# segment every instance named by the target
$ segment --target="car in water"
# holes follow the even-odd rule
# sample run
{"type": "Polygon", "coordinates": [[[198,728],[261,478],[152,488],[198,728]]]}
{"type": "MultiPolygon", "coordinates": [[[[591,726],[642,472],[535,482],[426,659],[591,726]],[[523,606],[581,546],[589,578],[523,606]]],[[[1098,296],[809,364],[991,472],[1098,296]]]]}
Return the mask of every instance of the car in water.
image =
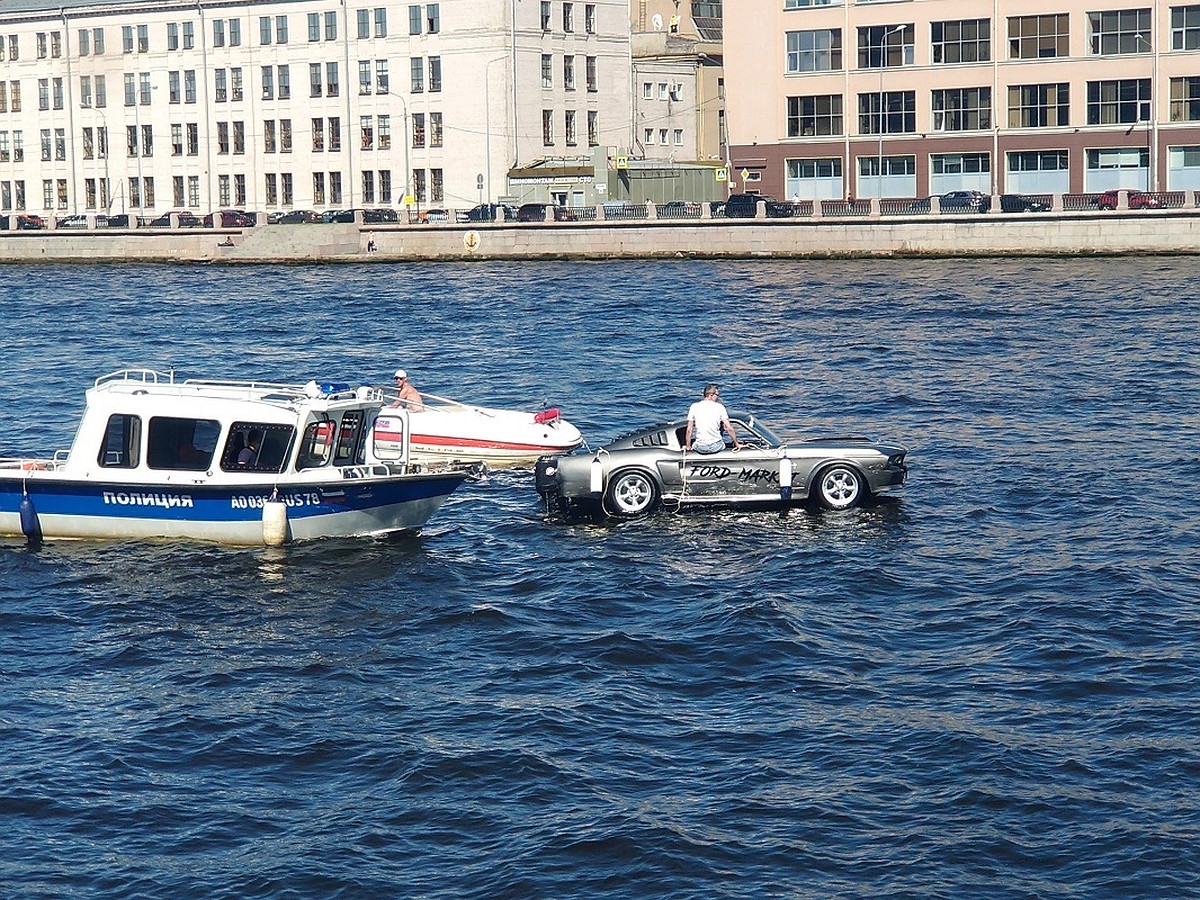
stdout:
{"type": "MultiPolygon", "coordinates": [[[[1131,189],[1127,191],[1128,196],[1127,201],[1128,209],[1132,210],[1161,208],[1161,200],[1153,194],[1131,189]]],[[[1100,210],[1117,210],[1119,201],[1119,190],[1109,190],[1101,194],[1097,199],[1096,203],[1100,210]]]]}
{"type": "Polygon", "coordinates": [[[541,222],[548,221],[550,217],[555,221],[576,221],[577,217],[573,212],[565,208],[542,202],[533,202],[524,204],[518,208],[516,218],[517,222],[541,222]]]}
{"type": "Polygon", "coordinates": [[[1045,200],[1039,197],[1020,194],[1003,194],[1000,198],[1000,210],[1005,213],[1012,213],[1016,212],[1025,213],[1044,212],[1050,210],[1050,204],[1045,200]]]}
{"type": "Polygon", "coordinates": [[[635,517],[661,506],[672,509],[688,506],[742,506],[760,508],[785,508],[802,503],[821,510],[848,510],[900,488],[907,476],[906,449],[898,444],[877,442],[864,437],[829,437],[785,442],[753,414],[729,414],[738,439],[738,450],[727,437],[725,449],[709,455],[685,450],[686,418],[637,429],[599,448],[540,458],[535,467],[535,486],[550,513],[598,513],[612,517],[635,517]]]}
{"type": "Polygon", "coordinates": [[[795,206],[791,203],[777,200],[769,195],[750,193],[732,194],[725,203],[723,215],[727,218],[754,218],[757,214],[758,203],[762,201],[765,205],[765,213],[768,218],[789,218],[795,215],[795,206]]]}

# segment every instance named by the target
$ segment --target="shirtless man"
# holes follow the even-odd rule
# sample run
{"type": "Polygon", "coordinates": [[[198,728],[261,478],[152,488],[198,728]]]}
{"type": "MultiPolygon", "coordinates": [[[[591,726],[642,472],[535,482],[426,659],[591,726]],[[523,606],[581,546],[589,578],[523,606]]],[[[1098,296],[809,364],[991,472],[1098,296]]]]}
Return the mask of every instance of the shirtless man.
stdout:
{"type": "Polygon", "coordinates": [[[411,384],[408,380],[406,370],[400,369],[395,372],[395,379],[398,396],[396,401],[390,406],[406,408],[409,412],[419,412],[425,409],[421,395],[411,384]]]}

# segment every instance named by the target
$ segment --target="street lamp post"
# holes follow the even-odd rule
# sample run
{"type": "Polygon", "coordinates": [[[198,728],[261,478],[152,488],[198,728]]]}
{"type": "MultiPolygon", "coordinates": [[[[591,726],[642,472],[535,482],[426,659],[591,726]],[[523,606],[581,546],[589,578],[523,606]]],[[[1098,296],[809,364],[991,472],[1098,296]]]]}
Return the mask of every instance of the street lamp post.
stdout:
{"type": "Polygon", "coordinates": [[[383,90],[376,90],[376,94],[385,94],[400,101],[403,107],[405,163],[405,182],[404,205],[408,207],[408,199],[411,195],[411,176],[410,155],[409,116],[406,101],[402,95],[392,92],[389,87],[383,90]]]}
{"type": "Polygon", "coordinates": [[[879,115],[879,127],[877,165],[877,196],[882,199],[883,189],[883,173],[882,168],[883,146],[883,136],[886,119],[884,108],[884,70],[886,66],[886,50],[888,39],[891,35],[902,32],[905,26],[897,26],[886,31],[881,35],[879,64],[880,68],[878,97],[879,115]]]}
{"type": "Polygon", "coordinates": [[[1147,178],[1147,190],[1154,193],[1157,189],[1157,131],[1155,107],[1157,101],[1158,63],[1158,55],[1155,47],[1139,32],[1135,37],[1135,42],[1142,44],[1152,55],[1152,71],[1147,122],[1148,165],[1147,178]]]}
{"type": "Polygon", "coordinates": [[[490,113],[490,80],[488,71],[493,63],[505,61],[509,57],[501,56],[489,60],[485,65],[484,97],[485,103],[485,160],[487,201],[489,205],[493,200],[492,184],[491,180],[492,172],[490,113]]]}

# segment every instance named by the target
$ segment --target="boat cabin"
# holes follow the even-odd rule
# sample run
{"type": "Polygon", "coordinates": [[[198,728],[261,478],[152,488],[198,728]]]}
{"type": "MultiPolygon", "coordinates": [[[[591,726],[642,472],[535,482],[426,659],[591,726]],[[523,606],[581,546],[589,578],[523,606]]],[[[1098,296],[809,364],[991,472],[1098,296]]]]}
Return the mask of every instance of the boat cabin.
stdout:
{"type": "Polygon", "coordinates": [[[389,473],[404,472],[409,465],[408,412],[385,407],[382,391],[373,387],[333,383],[296,385],[187,379],[182,381],[148,370],[124,370],[100,377],[87,392],[86,408],[69,452],[57,455],[53,469],[70,476],[130,481],[240,481],[288,472],[290,480],[311,478],[328,480],[331,467],[343,470],[343,477],[370,474],[371,467],[385,467],[389,473]]]}

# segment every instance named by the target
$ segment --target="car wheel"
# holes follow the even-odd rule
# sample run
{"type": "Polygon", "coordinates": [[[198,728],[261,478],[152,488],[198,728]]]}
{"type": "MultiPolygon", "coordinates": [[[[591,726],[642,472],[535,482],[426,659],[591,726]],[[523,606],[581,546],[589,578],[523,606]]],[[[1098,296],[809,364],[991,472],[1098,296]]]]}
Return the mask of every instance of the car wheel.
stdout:
{"type": "Polygon", "coordinates": [[[846,510],[856,507],[862,502],[865,492],[862,478],[854,468],[845,464],[835,464],[822,469],[816,480],[815,499],[820,508],[831,510],[846,510]]]}
{"type": "Polygon", "coordinates": [[[659,503],[659,486],[648,473],[640,470],[626,470],[617,474],[610,482],[606,492],[607,509],[616,515],[627,517],[638,516],[650,511],[659,503]]]}

